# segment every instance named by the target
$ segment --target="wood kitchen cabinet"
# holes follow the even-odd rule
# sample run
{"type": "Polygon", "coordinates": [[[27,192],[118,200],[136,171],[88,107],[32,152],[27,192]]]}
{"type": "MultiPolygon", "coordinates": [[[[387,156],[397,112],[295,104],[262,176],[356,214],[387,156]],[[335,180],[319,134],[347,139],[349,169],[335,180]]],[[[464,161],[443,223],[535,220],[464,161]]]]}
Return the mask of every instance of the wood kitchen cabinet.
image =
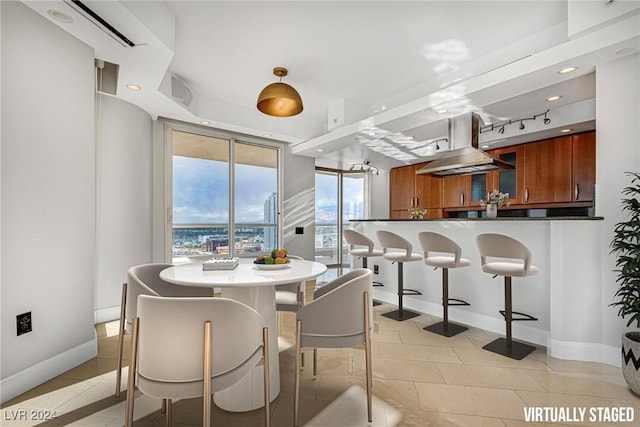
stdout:
{"type": "Polygon", "coordinates": [[[512,209],[520,206],[533,205],[542,208],[578,203],[584,207],[594,200],[595,174],[595,131],[554,138],[487,151],[490,155],[513,165],[515,169],[490,172],[486,174],[439,177],[428,175],[416,175],[416,171],[423,167],[426,163],[392,169],[390,175],[390,202],[391,218],[402,219],[408,218],[408,210],[413,207],[427,209],[427,218],[442,218],[444,210],[475,210],[479,205],[479,200],[486,197],[487,193],[496,189],[503,193],[509,193],[512,209]]]}
{"type": "Polygon", "coordinates": [[[595,181],[595,131],[573,135],[554,138],[524,145],[525,149],[524,176],[524,196],[523,203],[527,204],[536,203],[584,202],[593,200],[595,181]]]}
{"type": "Polygon", "coordinates": [[[572,135],[572,201],[578,202],[593,201],[594,197],[596,160],[596,146],[595,131],[572,135]]]}
{"type": "Polygon", "coordinates": [[[414,206],[415,192],[415,181],[416,175],[415,173],[417,165],[406,166],[394,168],[390,170],[390,210],[393,211],[403,210],[404,212],[403,218],[407,218],[407,210],[414,206]]]}
{"type": "Polygon", "coordinates": [[[404,219],[409,217],[408,209],[414,208],[427,209],[426,218],[442,218],[442,179],[428,175],[418,175],[415,173],[428,163],[420,163],[422,164],[413,165],[391,169],[390,174],[390,210],[392,219],[404,219]]]}
{"type": "Polygon", "coordinates": [[[469,206],[470,182],[470,176],[466,175],[461,176],[449,176],[442,178],[443,184],[443,208],[449,208],[464,207],[469,206]]]}
{"type": "Polygon", "coordinates": [[[572,136],[565,136],[539,141],[534,143],[524,144],[524,191],[522,202],[527,204],[538,203],[570,202],[572,198],[571,190],[572,160],[572,136]]]}
{"type": "Polygon", "coordinates": [[[476,207],[480,205],[479,200],[486,199],[488,190],[488,181],[486,172],[481,174],[458,176],[449,176],[442,178],[443,192],[443,199],[442,206],[446,208],[469,207],[476,207]]]}

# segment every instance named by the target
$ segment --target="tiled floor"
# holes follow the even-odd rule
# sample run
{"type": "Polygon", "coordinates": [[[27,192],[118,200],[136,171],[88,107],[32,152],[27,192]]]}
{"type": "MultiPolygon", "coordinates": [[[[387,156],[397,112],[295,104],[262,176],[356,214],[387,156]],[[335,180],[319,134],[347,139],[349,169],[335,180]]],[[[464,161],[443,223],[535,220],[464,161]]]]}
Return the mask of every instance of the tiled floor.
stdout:
{"type": "MultiPolygon", "coordinates": [[[[571,408],[632,407],[636,421],[625,425],[640,425],[640,399],[628,389],[618,368],[602,364],[565,361],[548,357],[541,348],[520,362],[482,350],[482,346],[495,338],[495,334],[472,328],[458,336],[446,338],[424,331],[422,327],[439,319],[424,315],[401,323],[380,316],[391,308],[386,304],[375,308],[375,330],[373,336],[373,389],[374,397],[373,426],[484,426],[533,427],[547,424],[525,421],[524,408],[546,406],[571,408]]],[[[99,341],[99,356],[4,404],[0,413],[0,425],[79,426],[123,426],[125,392],[119,400],[114,397],[117,321],[97,325],[99,341]],[[56,418],[48,421],[12,421],[18,410],[55,411],[56,418]]],[[[319,349],[319,374],[314,379],[309,364],[302,374],[301,391],[301,425],[346,427],[367,425],[364,383],[364,352],[356,349],[328,350],[319,349]]],[[[293,348],[294,314],[282,312],[279,317],[281,344],[280,362],[282,391],[271,405],[273,427],[292,426],[293,386],[293,348]]],[[[263,411],[239,414],[214,409],[213,426],[240,427],[263,425],[263,411]]],[[[159,413],[159,400],[140,395],[136,400],[136,426],[164,425],[163,415],[159,413]]],[[[201,424],[200,399],[190,399],[174,403],[174,426],[192,426],[201,424]]],[[[583,423],[568,422],[548,425],[621,425],[614,423],[583,423]]]]}

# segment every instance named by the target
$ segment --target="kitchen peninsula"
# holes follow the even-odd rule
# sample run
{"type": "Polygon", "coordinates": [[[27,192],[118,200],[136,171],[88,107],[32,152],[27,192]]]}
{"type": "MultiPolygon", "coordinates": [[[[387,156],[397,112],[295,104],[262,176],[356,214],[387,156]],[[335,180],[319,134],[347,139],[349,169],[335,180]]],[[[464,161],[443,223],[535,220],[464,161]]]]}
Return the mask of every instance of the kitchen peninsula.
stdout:
{"type": "MultiPolygon", "coordinates": [[[[467,301],[472,305],[461,307],[450,307],[449,316],[452,321],[477,327],[500,334],[504,334],[504,321],[498,310],[504,309],[503,284],[501,278],[492,279],[490,275],[482,272],[475,239],[478,234],[490,232],[509,235],[523,242],[531,251],[534,265],[540,268],[540,274],[525,278],[513,278],[513,310],[530,314],[540,320],[532,322],[513,322],[514,338],[547,347],[547,353],[556,358],[583,360],[596,360],[592,352],[593,344],[601,341],[601,326],[597,318],[591,314],[601,310],[601,247],[609,243],[601,241],[602,217],[554,217],[556,218],[436,219],[414,220],[392,219],[351,220],[351,226],[376,241],[376,231],[384,229],[401,235],[411,242],[414,252],[422,253],[417,236],[420,231],[431,231],[445,235],[458,243],[462,249],[462,256],[471,260],[471,267],[452,270],[449,276],[449,296],[467,301]]],[[[404,264],[404,287],[421,291],[422,295],[404,295],[404,307],[439,317],[442,315],[441,296],[441,273],[420,262],[404,264]]],[[[369,259],[369,268],[378,265],[380,274],[373,279],[383,283],[384,287],[374,287],[374,298],[397,305],[397,287],[396,267],[380,257],[369,259]]],[[[361,260],[356,259],[353,263],[359,267],[361,260]]]]}

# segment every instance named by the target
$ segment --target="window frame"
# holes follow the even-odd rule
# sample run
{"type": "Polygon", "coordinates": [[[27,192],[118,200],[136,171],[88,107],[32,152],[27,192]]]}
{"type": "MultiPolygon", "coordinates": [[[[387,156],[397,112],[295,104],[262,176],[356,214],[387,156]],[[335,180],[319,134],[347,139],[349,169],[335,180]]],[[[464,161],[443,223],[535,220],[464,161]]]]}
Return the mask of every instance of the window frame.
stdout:
{"type": "Polygon", "coordinates": [[[229,205],[228,210],[229,214],[228,227],[230,244],[235,241],[235,173],[235,142],[262,147],[275,149],[277,154],[277,218],[276,227],[277,245],[281,246],[283,235],[282,213],[283,199],[283,143],[251,136],[169,119],[161,118],[163,129],[163,159],[162,202],[163,210],[161,215],[163,226],[162,234],[163,238],[161,258],[164,262],[172,262],[173,256],[173,131],[195,134],[215,138],[227,140],[229,144],[229,205]]]}

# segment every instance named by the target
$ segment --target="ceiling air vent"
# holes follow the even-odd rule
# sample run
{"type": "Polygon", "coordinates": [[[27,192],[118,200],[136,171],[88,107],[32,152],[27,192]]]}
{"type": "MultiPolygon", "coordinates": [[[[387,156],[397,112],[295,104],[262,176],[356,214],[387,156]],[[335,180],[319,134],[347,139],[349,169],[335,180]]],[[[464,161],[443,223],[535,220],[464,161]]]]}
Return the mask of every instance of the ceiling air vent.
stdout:
{"type": "Polygon", "coordinates": [[[126,47],[134,47],[135,44],[114,27],[83,3],[77,0],[63,0],[69,5],[75,9],[79,13],[119,43],[126,47]]]}

